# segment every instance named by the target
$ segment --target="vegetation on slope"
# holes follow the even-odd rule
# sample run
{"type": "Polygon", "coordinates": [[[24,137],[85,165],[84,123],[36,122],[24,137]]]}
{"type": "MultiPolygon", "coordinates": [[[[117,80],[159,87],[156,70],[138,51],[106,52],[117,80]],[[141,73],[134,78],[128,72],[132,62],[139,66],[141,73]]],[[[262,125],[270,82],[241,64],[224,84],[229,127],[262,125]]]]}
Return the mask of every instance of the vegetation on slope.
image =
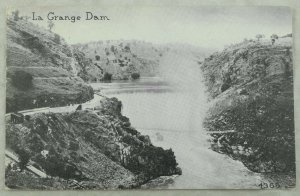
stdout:
{"type": "Polygon", "coordinates": [[[82,183],[85,187],[104,188],[127,188],[140,185],[144,182],[162,175],[171,175],[180,173],[174,154],[172,150],[163,150],[162,148],[153,146],[148,136],[141,135],[138,131],[131,127],[128,118],[121,115],[121,110],[122,104],[115,98],[102,100],[100,106],[96,107],[94,111],[77,111],[72,113],[58,114],[49,113],[32,115],[30,119],[25,121],[21,124],[7,124],[6,131],[7,131],[6,138],[7,148],[11,149],[16,153],[28,155],[27,164],[32,164],[52,177],[56,176],[65,180],[74,179],[82,183]]]}
{"type": "Polygon", "coordinates": [[[108,74],[112,76],[112,79],[136,79],[136,75],[138,74],[142,76],[155,76],[158,72],[159,60],[166,48],[158,47],[153,44],[141,41],[132,40],[123,41],[125,40],[107,40],[105,41],[92,42],[85,44],[77,44],[73,46],[74,50],[83,52],[90,62],[88,66],[82,66],[82,69],[80,75],[84,80],[89,81],[94,81],[107,80],[104,74],[108,74]],[[94,70],[92,72],[88,70],[94,70]],[[95,76],[96,73],[99,76],[95,76]]]}
{"type": "Polygon", "coordinates": [[[235,159],[241,160],[250,170],[263,173],[283,173],[295,171],[295,149],[294,126],[293,73],[291,41],[286,42],[276,41],[274,45],[270,43],[252,42],[245,42],[224,50],[220,53],[216,53],[205,59],[201,67],[204,73],[205,81],[213,103],[214,103],[204,124],[207,130],[212,131],[212,149],[230,156],[235,159]]]}
{"type": "Polygon", "coordinates": [[[7,19],[7,28],[7,57],[6,61],[7,67],[7,90],[6,111],[9,112],[46,106],[60,106],[75,103],[81,103],[93,98],[93,92],[92,88],[84,84],[81,78],[76,77],[77,71],[76,64],[78,60],[74,58],[72,50],[64,40],[58,35],[24,20],[20,20],[7,19]]]}

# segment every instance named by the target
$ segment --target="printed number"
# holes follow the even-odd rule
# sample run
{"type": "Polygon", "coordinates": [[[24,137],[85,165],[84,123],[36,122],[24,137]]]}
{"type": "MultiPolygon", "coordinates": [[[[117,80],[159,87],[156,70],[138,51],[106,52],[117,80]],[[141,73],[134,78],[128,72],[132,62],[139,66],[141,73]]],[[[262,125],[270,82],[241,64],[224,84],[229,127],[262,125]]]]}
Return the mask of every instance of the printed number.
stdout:
{"type": "Polygon", "coordinates": [[[274,188],[280,188],[280,184],[278,183],[269,183],[263,182],[258,185],[261,189],[265,189],[269,188],[273,189],[274,188]]]}

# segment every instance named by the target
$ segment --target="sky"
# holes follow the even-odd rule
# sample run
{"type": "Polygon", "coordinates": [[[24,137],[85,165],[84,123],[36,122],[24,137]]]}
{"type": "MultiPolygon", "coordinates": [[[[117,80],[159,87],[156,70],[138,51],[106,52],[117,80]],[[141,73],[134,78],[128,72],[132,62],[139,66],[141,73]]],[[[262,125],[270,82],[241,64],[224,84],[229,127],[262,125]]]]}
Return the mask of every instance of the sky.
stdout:
{"type": "Polygon", "coordinates": [[[239,42],[246,38],[248,39],[253,38],[258,34],[264,34],[267,38],[274,33],[280,36],[285,34],[292,33],[292,14],[290,9],[286,7],[249,7],[237,6],[217,7],[201,6],[197,7],[181,6],[170,6],[166,7],[158,6],[130,6],[93,8],[58,7],[54,8],[24,8],[20,9],[20,15],[28,15],[32,20],[32,12],[42,16],[45,20],[36,22],[42,26],[47,26],[47,13],[53,12],[57,15],[66,16],[82,16],[82,19],[73,23],[69,21],[53,21],[55,25],[53,31],[64,37],[67,42],[71,44],[102,40],[116,40],[120,39],[129,40],[133,39],[138,40],[143,40],[159,44],[168,43],[187,43],[197,46],[215,48],[222,48],[226,45],[239,42]],[[92,12],[95,16],[108,16],[109,21],[95,21],[85,20],[86,11],[92,12]]]}

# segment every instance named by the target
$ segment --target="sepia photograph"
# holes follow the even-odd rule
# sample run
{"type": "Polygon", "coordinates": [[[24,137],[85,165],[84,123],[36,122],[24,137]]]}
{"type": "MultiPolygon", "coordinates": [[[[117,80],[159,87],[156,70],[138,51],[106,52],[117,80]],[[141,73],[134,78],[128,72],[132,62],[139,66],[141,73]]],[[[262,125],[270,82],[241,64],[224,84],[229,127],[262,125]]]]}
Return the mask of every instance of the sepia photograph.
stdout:
{"type": "Polygon", "coordinates": [[[291,8],[280,6],[192,6],[166,5],[156,6],[136,5],[89,7],[40,7],[34,6],[7,8],[6,19],[6,95],[5,130],[5,188],[11,190],[57,190],[200,189],[288,189],[296,187],[296,179],[293,74],[293,25],[291,8]]]}

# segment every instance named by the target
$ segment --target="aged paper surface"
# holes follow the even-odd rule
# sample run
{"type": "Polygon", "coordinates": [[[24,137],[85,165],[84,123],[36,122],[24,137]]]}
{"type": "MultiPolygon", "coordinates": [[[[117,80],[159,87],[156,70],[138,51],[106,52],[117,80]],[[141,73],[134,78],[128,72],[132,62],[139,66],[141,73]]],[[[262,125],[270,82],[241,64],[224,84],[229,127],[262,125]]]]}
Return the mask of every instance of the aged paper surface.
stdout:
{"type": "Polygon", "coordinates": [[[98,3],[91,1],[89,5],[71,4],[37,4],[33,7],[26,4],[9,5],[3,18],[4,46],[3,57],[3,77],[3,109],[3,144],[3,182],[5,189],[18,190],[99,190],[152,189],[266,189],[271,193],[277,189],[292,195],[296,185],[296,176],[297,116],[297,90],[297,37],[295,31],[295,2],[254,5],[246,1],[238,6],[229,2],[214,4],[205,4],[193,2],[162,3],[138,1],[109,3],[105,1],[98,3]]]}

